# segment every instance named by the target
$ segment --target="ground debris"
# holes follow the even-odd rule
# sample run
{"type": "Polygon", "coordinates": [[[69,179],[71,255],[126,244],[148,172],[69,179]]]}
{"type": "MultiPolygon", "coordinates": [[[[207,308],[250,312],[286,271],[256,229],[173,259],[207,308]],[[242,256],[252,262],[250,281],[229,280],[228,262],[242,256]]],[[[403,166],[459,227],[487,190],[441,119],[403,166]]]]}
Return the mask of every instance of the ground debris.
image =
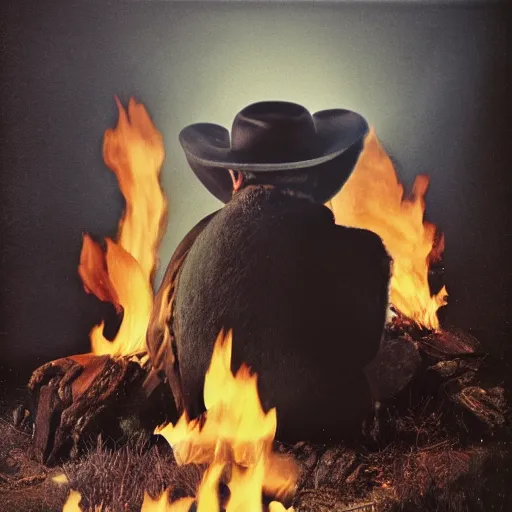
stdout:
{"type": "MultiPolygon", "coordinates": [[[[376,374],[385,379],[385,392],[380,395],[373,420],[359,444],[351,446],[325,446],[302,442],[291,445],[275,442],[275,449],[280,453],[292,455],[301,467],[301,480],[292,503],[296,512],[347,512],[351,511],[394,512],[459,512],[497,510],[512,510],[512,497],[507,491],[511,484],[508,469],[512,464],[512,439],[506,394],[496,371],[494,381],[481,379],[482,365],[492,363],[473,340],[459,333],[448,351],[435,345],[453,335],[423,333],[421,339],[414,339],[407,333],[395,334],[382,342],[395,349],[400,356],[393,360],[393,350],[387,350],[376,374]],[[400,377],[389,379],[382,370],[387,367],[388,372],[398,371],[400,377]]],[[[192,465],[177,466],[168,445],[135,422],[129,428],[135,432],[126,442],[111,447],[103,436],[90,439],[75,457],[50,469],[39,461],[29,458],[27,448],[32,442],[27,432],[26,418],[16,429],[12,415],[0,423],[0,494],[6,493],[8,506],[6,512],[39,512],[43,510],[60,510],[70,487],[81,493],[84,512],[100,504],[111,512],[139,512],[144,490],[155,499],[166,488],[171,488],[170,501],[195,495],[205,467],[192,465]],[[52,470],[66,474],[70,486],[51,484],[52,470]],[[52,492],[51,505],[41,508],[47,492],[52,492]]],[[[65,365],[65,374],[74,376],[62,384],[62,375],[48,367],[37,378],[39,393],[45,385],[53,388],[64,409],[69,406],[70,395],[57,387],[72,384],[80,373],[75,373],[72,365],[65,365]]],[[[25,414],[21,409],[15,417],[24,419],[25,414]]]]}

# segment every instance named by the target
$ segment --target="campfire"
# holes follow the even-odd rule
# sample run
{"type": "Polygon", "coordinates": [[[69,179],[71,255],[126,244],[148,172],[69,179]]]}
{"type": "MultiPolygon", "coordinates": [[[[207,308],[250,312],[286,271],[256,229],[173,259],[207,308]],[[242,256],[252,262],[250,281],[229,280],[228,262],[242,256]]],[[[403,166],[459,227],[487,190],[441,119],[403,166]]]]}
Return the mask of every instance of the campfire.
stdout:
{"type": "MultiPolygon", "coordinates": [[[[226,512],[361,510],[425,510],[430,499],[464,508],[467,499],[480,500],[486,493],[481,476],[490,464],[497,468],[508,460],[508,412],[502,388],[485,377],[485,354],[479,342],[466,332],[441,327],[437,311],[448,302],[446,287],[433,291],[429,280],[433,264],[441,265],[445,239],[434,225],[424,220],[428,176],[417,176],[411,193],[407,197],[391,162],[372,128],[368,134],[356,168],[340,192],[328,204],[338,224],[372,230],[380,236],[393,260],[388,319],[379,354],[365,370],[377,404],[374,422],[366,426],[364,446],[358,452],[355,448],[315,446],[303,442],[289,447],[274,440],[280,411],[263,411],[257,392],[257,376],[244,364],[234,376],[231,370],[231,330],[219,333],[204,386],[205,414],[194,420],[184,415],[173,423],[173,398],[163,385],[147,400],[141,389],[150,369],[145,347],[145,335],[153,305],[153,279],[158,260],[158,248],[166,227],[167,203],[158,178],[164,159],[163,139],[143,105],[131,99],[126,111],[118,100],[119,118],[117,127],[105,132],[103,154],[106,165],[115,173],[126,203],[115,240],[96,241],[85,233],[78,269],[85,290],[110,307],[108,317],[90,331],[91,352],[50,362],[35,370],[29,383],[30,407],[19,406],[14,419],[17,429],[32,427],[31,456],[43,467],[59,467],[59,474],[52,485],[71,487],[63,511],[114,510],[226,512]],[[158,489],[137,488],[138,504],[127,501],[122,509],[106,496],[97,501],[85,495],[78,478],[78,465],[86,464],[91,450],[106,450],[113,454],[129,445],[132,432],[145,432],[149,439],[142,452],[154,454],[164,440],[170,446],[169,460],[174,472],[196,470],[195,483],[186,490],[163,473],[159,457],[152,470],[159,471],[158,489]],[[109,447],[108,438],[119,441],[109,447]]],[[[126,473],[118,484],[120,494],[126,493],[126,473]]]]}

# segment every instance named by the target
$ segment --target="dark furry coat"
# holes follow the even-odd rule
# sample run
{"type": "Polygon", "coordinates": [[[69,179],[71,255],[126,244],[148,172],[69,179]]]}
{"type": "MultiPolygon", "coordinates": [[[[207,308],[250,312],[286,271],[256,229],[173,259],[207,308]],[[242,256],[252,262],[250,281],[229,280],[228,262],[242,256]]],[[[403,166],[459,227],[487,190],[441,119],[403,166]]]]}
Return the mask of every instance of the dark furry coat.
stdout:
{"type": "Polygon", "coordinates": [[[172,290],[157,299],[156,309],[166,300],[172,309],[165,327],[153,321],[148,334],[150,354],[158,351],[180,409],[185,409],[192,418],[204,411],[203,395],[204,377],[210,362],[214,343],[220,329],[233,329],[233,372],[245,361],[258,375],[259,390],[264,408],[277,407],[278,439],[285,440],[335,441],[354,437],[360,432],[362,420],[371,412],[371,397],[362,369],[377,353],[385,319],[390,271],[390,260],[379,237],[368,231],[336,226],[330,209],[274,187],[251,186],[237,193],[227,205],[194,228],[193,234],[178,247],[163,284],[173,282],[172,290]],[[167,329],[171,346],[162,351],[158,339],[163,329],[167,329]]]}

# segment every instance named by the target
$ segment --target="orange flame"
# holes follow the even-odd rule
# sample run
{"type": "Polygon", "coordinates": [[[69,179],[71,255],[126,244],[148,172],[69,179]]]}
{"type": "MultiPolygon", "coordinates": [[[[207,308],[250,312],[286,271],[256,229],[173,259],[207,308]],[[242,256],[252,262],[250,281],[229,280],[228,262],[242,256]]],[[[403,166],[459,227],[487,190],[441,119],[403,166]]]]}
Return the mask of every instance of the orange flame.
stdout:
{"type": "Polygon", "coordinates": [[[371,230],[379,235],[393,260],[393,272],[390,287],[390,302],[401,313],[421,326],[435,330],[440,329],[436,311],[446,303],[447,292],[444,286],[437,295],[431,295],[428,282],[428,265],[435,257],[439,257],[443,249],[443,243],[435,244],[436,227],[424,220],[425,203],[424,196],[428,187],[428,176],[417,175],[410,198],[403,198],[404,190],[398,179],[396,172],[390,159],[380,144],[372,128],[365,141],[364,147],[354,171],[339,193],[332,200],[330,206],[335,216],[337,224],[371,230]]]}
{"type": "MultiPolygon", "coordinates": [[[[144,494],[144,498],[140,512],[188,512],[194,501],[194,499],[189,497],[180,499],[170,504],[168,500],[169,489],[161,494],[158,499],[154,500],[146,493],[144,494]]],[[[79,505],[81,498],[81,494],[75,490],[71,490],[68,496],[66,503],[64,504],[62,512],[83,512],[79,505]]],[[[101,506],[94,507],[94,512],[101,512],[102,508],[101,506]]]]}
{"type": "MultiPolygon", "coordinates": [[[[76,491],[71,490],[67,500],[63,507],[62,512],[83,512],[79,505],[81,498],[81,494],[76,491]]],[[[101,512],[101,506],[96,506],[92,512],[101,512]]]]}
{"type": "MultiPolygon", "coordinates": [[[[217,488],[223,466],[217,465],[209,467],[198,492],[197,501],[197,512],[220,512],[217,495],[217,488]]],[[[162,493],[158,499],[153,499],[145,492],[144,498],[140,512],[189,512],[192,508],[194,502],[194,498],[190,497],[181,498],[169,504],[169,489],[162,493]]],[[[239,501],[237,496],[236,502],[231,499],[227,509],[230,512],[243,511],[251,512],[252,510],[261,512],[261,505],[256,505],[260,508],[250,508],[250,497],[242,491],[243,501],[239,501]],[[236,503],[237,507],[235,509],[233,503],[236,503]]],[[[83,512],[79,505],[81,498],[81,494],[76,491],[71,490],[67,500],[63,507],[62,512],[83,512]]],[[[293,506],[287,509],[278,501],[272,501],[269,505],[269,512],[294,512],[293,506]]],[[[100,512],[101,507],[95,507],[95,512],[100,512]]]]}
{"type": "Polygon", "coordinates": [[[87,293],[91,293],[101,300],[113,303],[118,311],[124,310],[123,320],[113,343],[103,336],[103,322],[92,329],[90,336],[93,354],[127,355],[145,350],[145,335],[153,303],[152,281],[157,259],[157,250],[164,231],[167,205],[158,179],[164,158],[163,138],[152,122],[144,106],[130,99],[127,113],[116,98],[119,114],[118,126],[105,132],[103,154],[106,165],[116,174],[120,188],[126,202],[125,211],[119,223],[116,241],[106,240],[106,253],[88,235],[84,235],[79,268],[79,273],[87,293]]]}
{"type": "Polygon", "coordinates": [[[153,500],[146,492],[144,495],[144,500],[142,505],[141,512],[189,512],[189,511],[195,499],[188,497],[180,499],[170,504],[168,500],[169,489],[168,491],[163,492],[157,500],[153,500]]]}
{"type": "Polygon", "coordinates": [[[207,489],[215,487],[225,466],[231,467],[230,496],[227,511],[250,510],[261,512],[262,490],[280,499],[294,492],[298,477],[298,470],[292,459],[271,452],[277,425],[277,418],[275,409],[264,412],[257,392],[257,377],[243,364],[234,376],[231,371],[232,331],[225,335],[221,332],[215,344],[210,366],[205,378],[204,399],[207,411],[202,417],[190,421],[184,414],[174,427],[171,423],[154,431],[164,436],[171,446],[178,464],[197,463],[211,464],[201,485],[198,497],[198,511],[205,505],[204,511],[218,510],[217,493],[210,495],[207,489]]]}

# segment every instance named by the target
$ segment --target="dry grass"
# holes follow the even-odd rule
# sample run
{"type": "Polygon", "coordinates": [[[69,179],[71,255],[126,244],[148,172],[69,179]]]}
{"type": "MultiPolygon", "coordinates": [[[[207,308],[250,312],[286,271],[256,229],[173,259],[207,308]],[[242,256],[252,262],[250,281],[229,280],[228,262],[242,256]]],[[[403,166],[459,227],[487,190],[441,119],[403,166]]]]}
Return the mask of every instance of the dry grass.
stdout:
{"type": "Polygon", "coordinates": [[[144,490],[155,498],[168,488],[172,488],[171,498],[176,499],[185,496],[194,496],[203,472],[202,468],[194,465],[178,467],[175,462],[170,449],[165,445],[152,445],[147,435],[142,434],[134,437],[124,446],[116,450],[105,448],[100,439],[95,448],[91,448],[87,455],[78,460],[67,463],[62,468],[70,483],[70,486],[82,495],[82,506],[85,510],[99,504],[109,511],[140,511],[144,490]]]}
{"type": "Polygon", "coordinates": [[[165,443],[155,444],[147,433],[141,433],[132,437],[126,444],[116,449],[109,448],[100,439],[80,458],[52,468],[39,464],[30,458],[31,436],[26,430],[15,428],[7,418],[0,418],[0,512],[52,512],[61,510],[71,487],[82,495],[81,507],[85,511],[100,505],[105,512],[123,512],[140,511],[144,491],[155,497],[168,487],[173,487],[172,500],[184,496],[194,496],[203,471],[201,467],[195,466],[177,467],[170,449],[165,443]],[[70,485],[56,485],[51,478],[60,474],[66,475],[70,485]]]}
{"type": "Polygon", "coordinates": [[[51,481],[51,477],[59,473],[59,468],[49,469],[28,458],[31,444],[30,433],[16,428],[4,416],[0,420],[0,500],[2,512],[53,512],[61,509],[68,493],[67,489],[59,488],[51,481]]]}

